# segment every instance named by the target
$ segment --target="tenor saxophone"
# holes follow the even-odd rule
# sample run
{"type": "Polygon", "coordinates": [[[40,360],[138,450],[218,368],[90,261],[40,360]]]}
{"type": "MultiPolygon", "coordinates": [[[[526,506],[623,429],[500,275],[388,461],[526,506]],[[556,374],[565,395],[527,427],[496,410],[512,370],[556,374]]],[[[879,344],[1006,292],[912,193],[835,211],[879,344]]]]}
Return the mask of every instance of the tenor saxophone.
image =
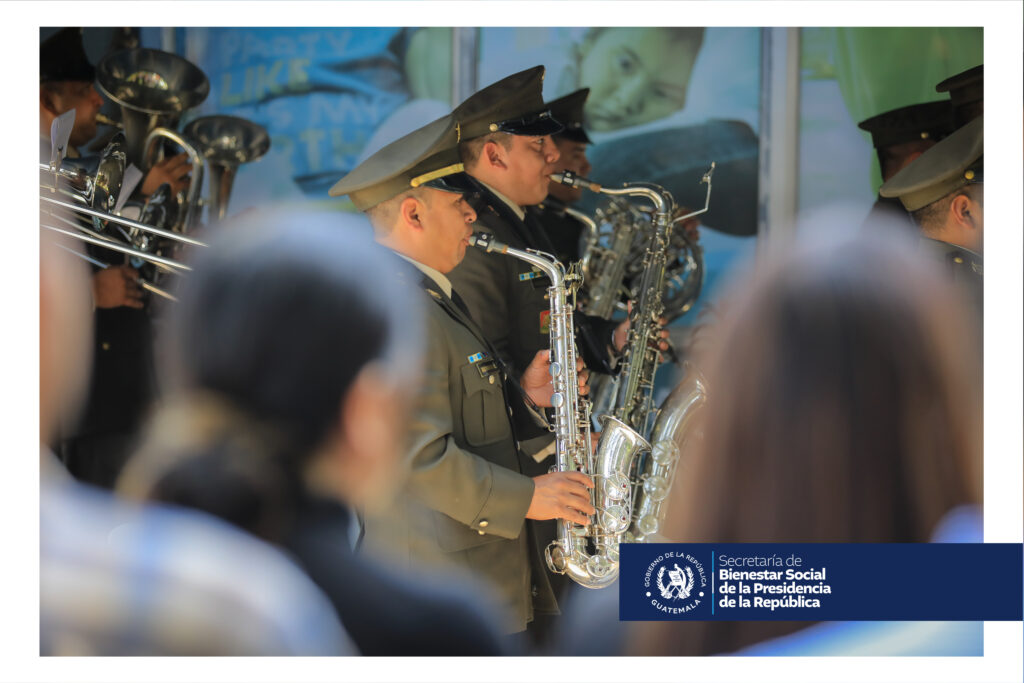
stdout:
{"type": "MultiPolygon", "coordinates": [[[[656,485],[669,480],[674,473],[675,460],[668,464],[665,445],[658,447],[658,457],[653,457],[651,446],[642,435],[652,434],[652,420],[660,413],[667,424],[676,424],[670,417],[683,408],[667,401],[658,412],[652,410],[654,379],[661,358],[658,348],[668,250],[672,224],[707,211],[711,188],[711,176],[715,166],[713,162],[700,181],[708,185],[704,209],[673,219],[674,201],[669,191],[656,185],[644,183],[627,184],[623,188],[609,189],[568,172],[552,175],[552,180],[606,194],[644,197],[653,203],[652,229],[644,256],[642,274],[636,292],[638,296],[630,314],[630,326],[616,381],[615,396],[609,414],[601,415],[602,431],[595,458],[599,470],[609,462],[618,466],[628,462],[623,490],[618,492],[622,503],[631,513],[611,537],[604,539],[609,559],[618,564],[618,543],[636,536],[628,528],[636,516],[633,505],[634,500],[643,501],[645,522],[652,520],[652,506],[656,504],[653,520],[662,512],[661,503],[665,497],[656,485]]],[[[666,439],[659,433],[662,443],[666,439]]],[[[663,488],[667,495],[667,482],[663,488]]]]}
{"type": "MultiPolygon", "coordinates": [[[[568,270],[552,256],[539,251],[514,249],[496,240],[489,233],[477,232],[470,237],[470,244],[485,251],[505,254],[536,266],[549,277],[551,284],[548,290],[550,309],[550,371],[553,387],[551,402],[554,413],[556,471],[580,471],[594,479],[595,487],[591,494],[596,513],[592,522],[584,527],[563,519],[557,521],[557,538],[546,548],[545,555],[548,566],[555,573],[566,574],[575,582],[587,588],[602,588],[614,582],[618,573],[617,547],[619,538],[628,528],[631,512],[628,504],[630,459],[594,464],[590,437],[590,403],[579,394],[573,314],[575,294],[582,279],[575,265],[568,270]]],[[[603,438],[630,438],[629,433],[614,437],[611,430],[603,438]]],[[[645,444],[640,435],[631,435],[645,444]]]]}
{"type": "Polygon", "coordinates": [[[636,501],[632,524],[627,538],[635,542],[662,542],[657,535],[666,516],[666,500],[677,473],[680,457],[702,434],[696,424],[707,398],[706,382],[700,372],[688,361],[683,366],[684,378],[668,395],[659,408],[650,439],[652,450],[643,462],[638,478],[636,501]]]}

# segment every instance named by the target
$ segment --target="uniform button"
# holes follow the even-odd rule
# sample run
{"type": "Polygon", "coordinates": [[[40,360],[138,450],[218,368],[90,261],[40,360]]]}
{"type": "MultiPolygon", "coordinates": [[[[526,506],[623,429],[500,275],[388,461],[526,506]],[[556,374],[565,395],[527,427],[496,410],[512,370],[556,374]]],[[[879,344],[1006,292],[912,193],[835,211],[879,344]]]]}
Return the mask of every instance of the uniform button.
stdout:
{"type": "Polygon", "coordinates": [[[490,375],[488,380],[490,384],[494,384],[495,382],[495,377],[492,375],[490,375]]]}
{"type": "Polygon", "coordinates": [[[962,264],[963,262],[963,258],[959,256],[955,256],[957,257],[954,257],[953,261],[958,264],[962,264]]]}
{"type": "Polygon", "coordinates": [[[538,589],[536,585],[531,586],[531,595],[535,598],[538,594],[538,589]]]}
{"type": "Polygon", "coordinates": [[[482,520],[478,523],[480,528],[485,528],[488,526],[489,522],[486,520],[482,520]]]}
{"type": "Polygon", "coordinates": [[[101,345],[102,350],[107,351],[110,349],[110,344],[107,342],[103,342],[101,345]]]}

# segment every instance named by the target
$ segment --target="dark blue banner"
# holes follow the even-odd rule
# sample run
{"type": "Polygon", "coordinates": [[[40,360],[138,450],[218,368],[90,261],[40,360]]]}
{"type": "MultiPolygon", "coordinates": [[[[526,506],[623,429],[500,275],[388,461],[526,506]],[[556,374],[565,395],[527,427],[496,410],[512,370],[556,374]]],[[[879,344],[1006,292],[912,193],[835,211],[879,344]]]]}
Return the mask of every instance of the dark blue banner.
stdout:
{"type": "Polygon", "coordinates": [[[1021,620],[1024,557],[1021,544],[975,543],[939,543],[927,544],[621,544],[620,620],[797,620],[801,621],[886,620],[921,620],[976,621],[1021,620]]]}

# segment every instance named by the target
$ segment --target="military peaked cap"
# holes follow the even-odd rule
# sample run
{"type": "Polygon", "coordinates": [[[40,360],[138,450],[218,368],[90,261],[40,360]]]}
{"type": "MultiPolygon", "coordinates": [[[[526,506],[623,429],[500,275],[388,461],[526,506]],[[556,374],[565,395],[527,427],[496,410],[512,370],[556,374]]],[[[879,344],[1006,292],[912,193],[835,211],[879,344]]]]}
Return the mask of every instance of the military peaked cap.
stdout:
{"type": "Polygon", "coordinates": [[[908,211],[914,211],[940,199],[966,185],[983,181],[983,119],[978,118],[962,127],[928,150],[881,186],[880,193],[883,197],[898,197],[908,211]]]}
{"type": "Polygon", "coordinates": [[[463,173],[463,166],[458,154],[456,125],[451,116],[445,116],[387,145],[365,160],[328,190],[330,196],[349,195],[358,210],[364,211],[413,188],[425,186],[450,192],[462,193],[473,188],[463,173]]]}
{"type": "Polygon", "coordinates": [[[560,132],[563,127],[551,114],[544,105],[542,93],[544,66],[537,66],[509,76],[482,89],[472,95],[455,108],[451,115],[460,127],[460,140],[467,140],[500,131],[517,135],[548,135],[560,132]]]}
{"type": "Polygon", "coordinates": [[[911,105],[891,110],[866,119],[858,124],[859,128],[871,133],[873,146],[878,149],[892,145],[919,140],[941,140],[953,130],[951,103],[947,100],[911,105]]]}
{"type": "Polygon", "coordinates": [[[553,118],[562,124],[565,128],[557,134],[558,137],[586,144],[592,143],[583,126],[584,114],[584,104],[590,92],[590,88],[583,88],[550,102],[547,106],[553,118]]]}
{"type": "Polygon", "coordinates": [[[82,28],[62,28],[40,44],[40,83],[59,81],[87,81],[91,82],[95,80],[95,68],[90,62],[85,52],[82,41],[82,28]]]}
{"type": "Polygon", "coordinates": [[[936,92],[948,92],[951,100],[954,112],[954,121],[956,125],[961,125],[981,115],[983,111],[983,65],[979,65],[945,79],[936,86],[936,92]]]}

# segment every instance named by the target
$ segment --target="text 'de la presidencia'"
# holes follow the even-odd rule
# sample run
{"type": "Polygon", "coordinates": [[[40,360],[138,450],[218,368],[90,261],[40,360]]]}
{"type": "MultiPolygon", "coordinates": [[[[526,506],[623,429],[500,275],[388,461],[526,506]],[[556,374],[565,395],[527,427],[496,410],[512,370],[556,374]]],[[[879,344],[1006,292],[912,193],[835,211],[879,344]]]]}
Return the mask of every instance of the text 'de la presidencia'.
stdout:
{"type": "Polygon", "coordinates": [[[1022,591],[1022,544],[992,543],[869,544],[694,544],[621,544],[620,553],[619,595],[621,620],[911,620],[988,621],[1021,619],[1022,591]]]}

